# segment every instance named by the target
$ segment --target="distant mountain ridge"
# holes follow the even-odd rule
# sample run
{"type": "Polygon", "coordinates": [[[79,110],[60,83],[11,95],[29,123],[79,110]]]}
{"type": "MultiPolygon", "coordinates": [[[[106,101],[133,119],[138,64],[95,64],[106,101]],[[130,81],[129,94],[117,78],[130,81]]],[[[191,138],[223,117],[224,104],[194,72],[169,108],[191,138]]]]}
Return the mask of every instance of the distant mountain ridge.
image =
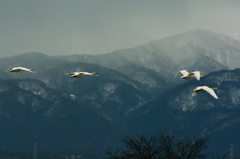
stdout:
{"type": "Polygon", "coordinates": [[[239,49],[238,43],[225,36],[202,30],[196,30],[156,41],[130,49],[118,50],[108,54],[96,55],[48,56],[42,53],[28,53],[6,58],[0,58],[0,140],[0,149],[20,151],[31,150],[33,142],[38,142],[39,149],[51,151],[71,151],[85,153],[93,153],[103,155],[106,148],[117,146],[122,135],[129,134],[143,133],[150,134],[165,129],[172,131],[176,129],[188,134],[203,132],[214,137],[210,144],[214,151],[228,151],[228,145],[233,143],[239,149],[240,137],[232,138],[239,133],[239,129],[240,83],[240,69],[230,69],[238,66],[237,61],[240,57],[236,54],[239,49]],[[180,79],[180,75],[174,79],[175,74],[182,69],[193,71],[198,70],[207,76],[199,81],[195,79],[187,80],[180,79]],[[216,93],[219,97],[218,101],[204,91],[194,97],[190,97],[193,89],[199,85],[206,85],[210,87],[219,87],[216,93]],[[64,74],[76,71],[98,72],[99,76],[88,76],[78,79],[72,78],[64,74]],[[34,74],[27,72],[15,73],[3,72],[14,66],[21,66],[35,69],[38,72],[34,74]],[[222,135],[226,137],[222,141],[222,135]],[[229,55],[225,54],[228,50],[229,55]]]}
{"type": "MultiPolygon", "coordinates": [[[[208,31],[200,30],[195,30],[183,34],[177,35],[159,40],[152,41],[147,44],[136,47],[135,48],[119,50],[110,53],[99,55],[82,55],[62,56],[59,58],[69,61],[80,61],[88,63],[92,63],[111,68],[118,70],[125,74],[129,76],[127,71],[130,69],[122,69],[126,64],[130,63],[136,67],[144,67],[150,69],[154,71],[161,76],[166,79],[167,78],[169,82],[177,82],[171,79],[179,70],[189,68],[189,71],[193,71],[198,70],[205,74],[223,69],[232,69],[240,67],[238,60],[240,57],[240,43],[232,38],[212,32],[208,31]],[[210,67],[204,67],[202,66],[212,66],[210,67]]],[[[132,73],[131,76],[135,76],[132,73]]]]}
{"type": "Polygon", "coordinates": [[[178,63],[185,60],[189,57],[197,55],[197,54],[201,56],[207,56],[228,67],[232,69],[240,67],[240,66],[236,59],[239,59],[240,55],[239,56],[240,44],[237,40],[235,40],[230,37],[212,32],[210,31],[201,30],[197,29],[199,30],[190,31],[186,33],[170,37],[160,40],[155,41],[148,43],[153,47],[164,49],[166,53],[167,51],[167,55],[171,56],[171,59],[175,59],[176,63],[178,63]],[[181,49],[185,47],[189,47],[188,50],[183,50],[181,49]]]}
{"type": "MultiPolygon", "coordinates": [[[[200,81],[192,80],[186,83],[177,86],[165,94],[148,103],[131,114],[128,125],[130,130],[131,127],[136,131],[143,133],[152,132],[156,132],[160,129],[179,130],[183,133],[187,134],[191,133],[196,134],[203,132],[211,136],[210,147],[211,150],[217,152],[228,152],[230,144],[234,144],[236,149],[240,149],[239,139],[240,141],[239,133],[240,129],[240,94],[239,96],[240,88],[240,69],[236,69],[234,70],[222,70],[217,72],[213,72],[200,81]],[[205,85],[212,87],[217,87],[220,89],[215,91],[219,99],[217,100],[206,92],[199,92],[194,98],[191,95],[195,87],[205,85]]],[[[239,155],[239,151],[235,153],[239,155]]]]}
{"type": "MultiPolygon", "coordinates": [[[[108,140],[117,141],[115,137],[110,134],[121,134],[121,128],[116,127],[113,123],[101,115],[89,109],[88,106],[91,105],[88,101],[80,102],[72,98],[72,96],[65,91],[59,91],[48,88],[44,83],[34,79],[14,79],[10,80],[0,80],[0,102],[0,121],[1,125],[0,128],[1,134],[0,141],[1,139],[0,149],[4,150],[25,151],[31,151],[33,142],[37,142],[40,150],[49,151],[71,151],[76,152],[80,150],[86,153],[90,153],[93,148],[94,150],[94,145],[105,143],[111,145],[108,140]],[[93,139],[97,137],[99,139],[93,139]]],[[[96,149],[96,153],[103,154],[104,150],[96,149]]]]}

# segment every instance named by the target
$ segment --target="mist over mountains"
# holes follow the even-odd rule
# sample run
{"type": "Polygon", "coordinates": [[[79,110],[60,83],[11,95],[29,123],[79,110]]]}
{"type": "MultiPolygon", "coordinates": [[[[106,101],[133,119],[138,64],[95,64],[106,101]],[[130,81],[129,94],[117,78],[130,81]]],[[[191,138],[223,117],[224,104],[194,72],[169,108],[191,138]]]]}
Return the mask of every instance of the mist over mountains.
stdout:
{"type": "Polygon", "coordinates": [[[203,132],[211,136],[210,149],[217,152],[225,152],[229,150],[230,144],[234,144],[234,148],[240,149],[239,127],[240,121],[239,113],[240,109],[240,62],[240,43],[226,36],[203,30],[194,30],[187,33],[166,38],[133,48],[120,50],[100,55],[48,56],[42,53],[28,53],[0,59],[0,133],[0,149],[15,151],[32,151],[33,142],[37,142],[40,150],[51,151],[70,151],[88,154],[103,155],[106,148],[118,146],[122,135],[141,133],[149,134],[166,129],[171,131],[179,130],[183,133],[196,134],[203,132]],[[183,80],[178,77],[174,78],[175,74],[183,68],[190,72],[198,70],[207,76],[199,81],[194,79],[188,80],[183,80]],[[196,97],[191,97],[192,90],[199,85],[206,85],[210,87],[220,87],[216,92],[220,100],[217,100],[205,92],[201,92],[196,97]],[[64,74],[76,71],[97,72],[99,77],[86,76],[76,80],[64,74]],[[21,66],[34,69],[38,72],[35,74],[27,72],[15,73],[9,73],[4,71],[15,66],[21,66]]]}

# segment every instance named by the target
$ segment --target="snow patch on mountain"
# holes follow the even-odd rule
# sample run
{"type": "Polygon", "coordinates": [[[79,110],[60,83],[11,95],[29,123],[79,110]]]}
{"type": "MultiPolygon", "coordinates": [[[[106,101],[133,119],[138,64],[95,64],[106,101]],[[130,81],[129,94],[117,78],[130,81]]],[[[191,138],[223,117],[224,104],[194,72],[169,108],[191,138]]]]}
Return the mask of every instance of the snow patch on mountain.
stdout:
{"type": "Polygon", "coordinates": [[[209,77],[209,80],[213,81],[219,86],[222,82],[226,81],[231,82],[239,82],[240,80],[240,78],[238,74],[229,72],[225,72],[220,76],[213,76],[209,77]]]}
{"type": "Polygon", "coordinates": [[[76,100],[77,96],[72,94],[70,94],[71,99],[76,100]]]}
{"type": "Polygon", "coordinates": [[[46,106],[42,103],[41,102],[40,100],[36,98],[32,98],[31,101],[31,106],[33,113],[37,112],[38,110],[46,106]]]}
{"type": "Polygon", "coordinates": [[[195,97],[192,97],[191,95],[193,91],[193,89],[189,89],[191,88],[187,89],[186,89],[178,95],[174,97],[173,96],[171,101],[170,99],[169,106],[174,108],[176,109],[180,109],[185,112],[188,111],[193,111],[195,109],[196,105],[197,102],[195,97]]]}
{"type": "Polygon", "coordinates": [[[151,88],[157,87],[157,88],[161,87],[161,83],[160,83],[150,76],[145,72],[136,72],[133,78],[135,80],[147,85],[151,88]]]}
{"type": "Polygon", "coordinates": [[[61,105],[60,101],[56,101],[52,104],[54,105],[49,106],[49,109],[44,113],[44,117],[49,117],[53,116],[53,115],[56,111],[57,108],[61,105]]]}
{"type": "Polygon", "coordinates": [[[31,92],[36,95],[44,97],[46,96],[46,93],[44,89],[38,84],[33,82],[25,81],[20,81],[22,82],[18,82],[20,83],[18,84],[20,88],[31,92]]]}
{"type": "Polygon", "coordinates": [[[120,104],[123,104],[123,102],[119,96],[115,96],[111,98],[110,99],[110,100],[116,102],[120,104]]]}
{"type": "Polygon", "coordinates": [[[22,92],[17,92],[16,97],[16,98],[20,103],[25,104],[26,102],[26,100],[27,94],[26,94],[22,92]]]}
{"type": "Polygon", "coordinates": [[[240,89],[236,88],[235,89],[234,87],[230,89],[229,94],[230,98],[232,102],[233,105],[234,103],[235,107],[237,104],[237,107],[240,103],[240,89]]]}
{"type": "MultiPolygon", "coordinates": [[[[107,83],[101,86],[99,91],[100,91],[105,101],[110,95],[112,95],[118,87],[118,85],[111,83],[107,83]]],[[[121,102],[120,99],[116,98],[114,99],[112,100],[115,100],[121,102]]]]}

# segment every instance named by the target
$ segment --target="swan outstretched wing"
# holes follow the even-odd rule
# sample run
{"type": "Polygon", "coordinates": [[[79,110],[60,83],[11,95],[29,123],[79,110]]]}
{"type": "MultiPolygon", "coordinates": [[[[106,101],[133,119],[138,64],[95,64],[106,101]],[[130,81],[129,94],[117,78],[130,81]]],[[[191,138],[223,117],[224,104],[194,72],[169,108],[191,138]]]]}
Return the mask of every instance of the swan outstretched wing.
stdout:
{"type": "Polygon", "coordinates": [[[175,75],[175,79],[176,77],[180,72],[179,72],[175,75]]]}
{"type": "Polygon", "coordinates": [[[75,72],[71,73],[64,74],[66,75],[72,75],[70,76],[75,75],[75,72]]]}
{"type": "Polygon", "coordinates": [[[195,76],[196,79],[199,80],[200,80],[200,72],[199,71],[196,71],[192,72],[195,76]]]}
{"type": "Polygon", "coordinates": [[[198,92],[197,91],[193,91],[192,96],[198,95],[197,94],[198,92]]]}
{"type": "Polygon", "coordinates": [[[175,76],[176,77],[180,72],[183,76],[187,76],[189,74],[186,70],[182,70],[178,72],[175,76]]]}
{"type": "Polygon", "coordinates": [[[202,86],[202,90],[203,89],[213,96],[214,98],[218,99],[218,98],[213,89],[206,86],[202,86]]]}

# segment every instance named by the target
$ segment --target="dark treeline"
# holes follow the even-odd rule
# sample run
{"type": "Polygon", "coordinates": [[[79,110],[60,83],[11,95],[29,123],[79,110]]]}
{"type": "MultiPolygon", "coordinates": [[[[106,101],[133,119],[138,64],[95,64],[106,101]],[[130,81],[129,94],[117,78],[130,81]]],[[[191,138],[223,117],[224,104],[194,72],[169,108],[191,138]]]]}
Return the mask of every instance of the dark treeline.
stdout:
{"type": "Polygon", "coordinates": [[[209,136],[202,134],[198,136],[180,136],[178,132],[170,133],[166,131],[162,131],[155,135],[142,135],[130,136],[128,135],[122,138],[123,146],[119,147],[115,150],[109,149],[106,150],[107,156],[108,154],[109,159],[228,159],[229,157],[228,153],[223,154],[219,154],[209,153],[207,150],[207,144],[209,140],[209,136]]]}
{"type": "MultiPolygon", "coordinates": [[[[115,148],[110,148],[106,149],[106,156],[95,156],[91,154],[80,155],[69,152],[44,152],[40,151],[36,153],[37,158],[42,159],[101,159],[105,158],[112,159],[229,159],[229,153],[217,154],[208,151],[208,142],[210,137],[207,135],[201,134],[197,136],[181,135],[176,131],[172,133],[165,131],[160,131],[154,135],[134,135],[136,136],[127,135],[122,138],[122,143],[119,147],[115,148]]],[[[34,152],[16,152],[6,151],[0,150],[0,159],[33,159],[34,152]]]]}

